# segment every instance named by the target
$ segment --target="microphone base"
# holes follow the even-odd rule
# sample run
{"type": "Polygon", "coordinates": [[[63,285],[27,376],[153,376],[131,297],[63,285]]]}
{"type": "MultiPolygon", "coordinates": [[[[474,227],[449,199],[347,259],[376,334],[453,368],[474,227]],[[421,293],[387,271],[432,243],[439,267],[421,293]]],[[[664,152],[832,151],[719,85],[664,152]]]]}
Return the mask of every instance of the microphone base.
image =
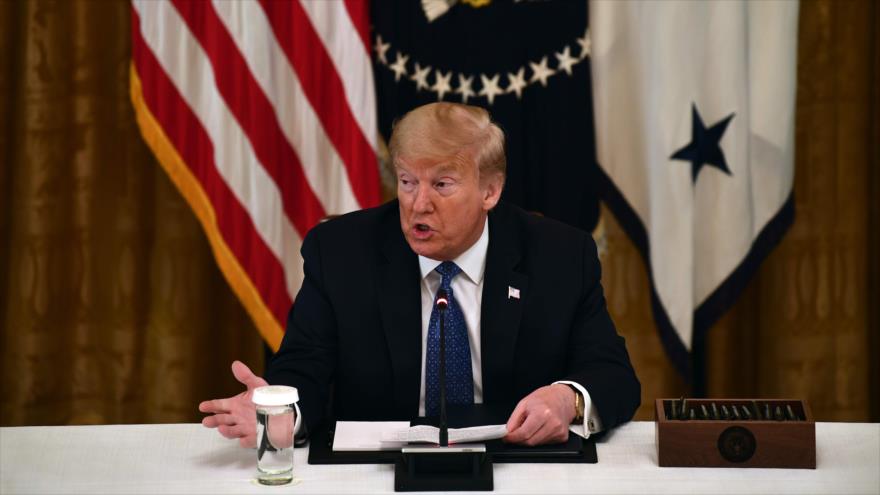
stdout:
{"type": "Polygon", "coordinates": [[[485,445],[462,445],[447,447],[436,446],[414,447],[404,447],[395,465],[395,491],[492,491],[494,487],[493,466],[490,454],[486,452],[485,445]]]}

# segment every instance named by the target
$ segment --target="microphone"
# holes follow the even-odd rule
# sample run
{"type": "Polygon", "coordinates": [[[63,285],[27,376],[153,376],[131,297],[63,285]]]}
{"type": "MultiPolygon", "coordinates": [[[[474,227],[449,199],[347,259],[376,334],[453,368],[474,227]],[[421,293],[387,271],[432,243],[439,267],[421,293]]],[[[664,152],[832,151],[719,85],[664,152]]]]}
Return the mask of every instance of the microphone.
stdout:
{"type": "Polygon", "coordinates": [[[440,288],[438,291],[436,302],[437,307],[441,310],[445,310],[448,306],[448,300],[444,289],[440,288]]]}
{"type": "Polygon", "coordinates": [[[439,431],[439,438],[440,446],[444,447],[448,446],[448,433],[446,403],[446,372],[445,327],[444,323],[445,317],[445,311],[449,305],[446,292],[442,287],[438,291],[435,304],[439,312],[439,329],[440,351],[439,361],[440,387],[440,398],[439,402],[440,408],[439,431]]]}
{"type": "Polygon", "coordinates": [[[412,446],[401,447],[401,456],[395,463],[395,491],[492,491],[494,487],[493,465],[491,456],[487,452],[486,445],[449,446],[447,418],[446,382],[445,312],[448,308],[450,301],[445,290],[441,288],[438,292],[435,301],[435,307],[438,311],[440,347],[439,364],[440,407],[439,430],[439,446],[422,447],[412,446]]]}

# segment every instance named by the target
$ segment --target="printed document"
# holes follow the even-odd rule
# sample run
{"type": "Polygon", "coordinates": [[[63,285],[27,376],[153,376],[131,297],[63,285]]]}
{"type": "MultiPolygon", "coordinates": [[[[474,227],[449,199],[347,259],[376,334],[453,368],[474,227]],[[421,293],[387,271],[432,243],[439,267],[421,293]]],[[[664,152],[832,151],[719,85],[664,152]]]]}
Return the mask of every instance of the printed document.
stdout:
{"type": "MultiPolygon", "coordinates": [[[[334,451],[365,451],[398,450],[410,443],[439,443],[439,428],[427,425],[409,426],[409,422],[403,421],[374,422],[366,421],[337,421],[332,449],[334,451]]],[[[448,439],[450,444],[468,443],[477,442],[501,438],[507,434],[506,424],[462,428],[448,428],[448,439]]]]}

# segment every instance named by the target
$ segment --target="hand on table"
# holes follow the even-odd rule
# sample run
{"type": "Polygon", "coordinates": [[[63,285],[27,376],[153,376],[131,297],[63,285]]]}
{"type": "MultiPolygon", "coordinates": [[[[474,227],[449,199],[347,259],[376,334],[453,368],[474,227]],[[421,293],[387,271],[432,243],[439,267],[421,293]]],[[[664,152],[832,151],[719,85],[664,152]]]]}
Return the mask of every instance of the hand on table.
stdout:
{"type": "Polygon", "coordinates": [[[269,385],[264,379],[255,375],[245,364],[236,360],[231,367],[234,378],[247,387],[246,391],[232,397],[205,401],[199,404],[199,411],[210,414],[201,421],[205,427],[216,428],[224,437],[232,439],[238,438],[241,446],[252,448],[256,446],[256,409],[251,400],[254,388],[269,385]]]}
{"type": "Polygon", "coordinates": [[[558,443],[566,441],[569,435],[569,426],[576,415],[575,400],[575,391],[566,384],[554,384],[539,388],[520,401],[514,410],[507,424],[508,433],[502,440],[511,443],[516,443],[531,446],[550,443],[558,443]]]}

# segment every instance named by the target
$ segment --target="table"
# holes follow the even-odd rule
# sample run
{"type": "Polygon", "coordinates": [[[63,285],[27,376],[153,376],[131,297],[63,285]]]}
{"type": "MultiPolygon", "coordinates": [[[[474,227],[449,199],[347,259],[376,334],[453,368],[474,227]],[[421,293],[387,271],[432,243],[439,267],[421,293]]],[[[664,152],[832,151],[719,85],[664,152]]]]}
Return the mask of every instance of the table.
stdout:
{"type": "MultiPolygon", "coordinates": [[[[269,494],[294,493],[393,493],[393,467],[389,465],[354,465],[308,466],[306,448],[295,452],[295,474],[299,484],[268,488],[255,484],[255,450],[245,449],[198,424],[166,424],[162,425],[126,425],[0,428],[0,493],[250,493],[269,494]]],[[[750,495],[769,493],[880,493],[880,424],[816,423],[817,470],[759,469],[661,468],[657,466],[653,422],[634,422],[619,427],[597,445],[599,464],[495,464],[495,493],[746,493],[750,495]]]]}

